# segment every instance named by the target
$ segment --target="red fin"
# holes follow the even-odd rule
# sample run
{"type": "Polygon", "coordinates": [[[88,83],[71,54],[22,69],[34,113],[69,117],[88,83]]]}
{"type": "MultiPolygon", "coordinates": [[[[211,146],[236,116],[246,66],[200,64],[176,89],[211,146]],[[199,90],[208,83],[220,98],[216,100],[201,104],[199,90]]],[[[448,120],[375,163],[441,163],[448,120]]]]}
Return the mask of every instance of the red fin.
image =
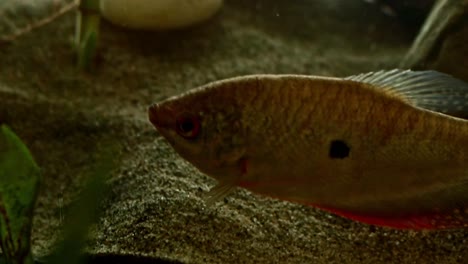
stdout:
{"type": "MultiPolygon", "coordinates": [[[[411,229],[415,230],[428,229],[430,230],[443,229],[468,228],[468,205],[466,204],[444,208],[444,210],[434,210],[424,213],[407,214],[405,215],[400,214],[395,216],[360,213],[307,203],[299,200],[290,199],[286,199],[269,195],[271,197],[282,200],[309,205],[349,219],[368,224],[399,229],[411,229]]],[[[256,187],[262,185],[261,183],[241,180],[237,184],[241,187],[256,192],[256,187]]],[[[247,162],[245,162],[242,167],[246,172],[247,162]]]]}
{"type": "Polygon", "coordinates": [[[375,216],[365,215],[356,214],[349,212],[317,206],[313,206],[346,218],[364,223],[373,225],[382,226],[400,229],[429,229],[433,228],[431,224],[427,220],[429,219],[420,219],[424,221],[413,221],[416,219],[408,218],[392,218],[375,216]]]}
{"type": "Polygon", "coordinates": [[[457,209],[451,210],[451,213],[445,214],[438,213],[436,212],[425,215],[413,215],[394,217],[377,216],[360,214],[329,208],[313,205],[313,206],[343,217],[353,220],[368,224],[399,229],[412,229],[416,230],[427,229],[437,229],[460,228],[464,228],[468,227],[468,210],[461,210],[457,209]]]}

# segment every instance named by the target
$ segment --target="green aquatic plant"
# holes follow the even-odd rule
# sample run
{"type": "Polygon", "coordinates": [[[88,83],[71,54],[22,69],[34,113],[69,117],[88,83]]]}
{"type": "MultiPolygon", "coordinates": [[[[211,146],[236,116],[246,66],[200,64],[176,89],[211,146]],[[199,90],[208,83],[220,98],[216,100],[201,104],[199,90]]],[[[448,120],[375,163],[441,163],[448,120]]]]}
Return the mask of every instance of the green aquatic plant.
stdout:
{"type": "MultiPolygon", "coordinates": [[[[0,257],[0,264],[30,264],[35,263],[31,251],[30,237],[34,206],[37,196],[40,177],[40,171],[27,148],[21,141],[6,125],[1,125],[0,130],[0,230],[2,255],[0,257]]],[[[104,152],[102,152],[90,175],[88,180],[77,199],[73,204],[68,212],[64,225],[62,239],[59,239],[53,253],[48,257],[40,261],[40,263],[60,264],[64,263],[73,264],[84,263],[86,259],[83,253],[90,226],[97,221],[99,201],[105,196],[107,189],[105,182],[115,164],[113,153],[118,153],[113,145],[107,145],[104,152]]]]}
{"type": "Polygon", "coordinates": [[[73,42],[73,47],[75,51],[77,67],[81,70],[91,70],[96,53],[99,34],[100,20],[100,0],[36,0],[32,1],[0,0],[0,44],[12,42],[18,38],[34,30],[55,21],[59,17],[77,8],[75,34],[73,42]]]}
{"type": "Polygon", "coordinates": [[[99,0],[81,0],[78,8],[79,8],[76,21],[75,40],[74,42],[77,54],[77,67],[81,70],[87,69],[87,70],[91,69],[93,60],[94,60],[96,53],[99,34],[100,21],[99,0]]]}
{"type": "Polygon", "coordinates": [[[63,239],[59,241],[55,251],[47,260],[47,264],[60,264],[64,263],[71,264],[77,264],[86,262],[86,258],[82,251],[86,244],[89,228],[99,219],[98,209],[100,200],[106,196],[107,188],[105,182],[115,164],[112,153],[116,153],[114,147],[108,147],[100,160],[95,166],[87,182],[78,199],[73,205],[67,215],[64,226],[63,239]]]}
{"type": "Polygon", "coordinates": [[[40,178],[40,170],[34,161],[30,153],[26,147],[16,135],[5,125],[1,125],[0,130],[0,236],[1,238],[0,243],[3,254],[4,262],[14,264],[24,264],[34,263],[31,252],[30,245],[30,237],[32,220],[34,205],[36,200],[40,178]]]}

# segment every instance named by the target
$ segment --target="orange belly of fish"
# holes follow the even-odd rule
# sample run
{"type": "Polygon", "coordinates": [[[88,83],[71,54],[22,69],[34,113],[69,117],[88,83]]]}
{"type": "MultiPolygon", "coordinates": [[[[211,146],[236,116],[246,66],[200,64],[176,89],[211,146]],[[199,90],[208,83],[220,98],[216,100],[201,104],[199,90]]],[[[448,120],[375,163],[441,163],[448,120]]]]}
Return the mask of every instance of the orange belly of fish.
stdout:
{"type": "MultiPolygon", "coordinates": [[[[305,204],[331,213],[352,220],[367,224],[398,229],[425,230],[448,229],[464,228],[468,227],[468,207],[464,208],[452,208],[447,210],[417,214],[411,214],[401,215],[396,213],[395,216],[387,215],[380,215],[360,213],[313,204],[309,204],[305,203],[305,204]]],[[[243,180],[238,186],[249,189],[256,185],[243,180]]],[[[286,199],[283,197],[279,197],[271,196],[271,197],[282,200],[287,200],[292,202],[304,204],[304,202],[286,199]]]]}
{"type": "Polygon", "coordinates": [[[468,227],[468,208],[460,209],[454,209],[446,212],[422,214],[418,215],[394,216],[396,217],[388,216],[380,216],[361,214],[319,206],[315,205],[310,205],[312,206],[349,219],[368,224],[399,229],[411,229],[415,230],[426,229],[447,229],[464,228],[468,227]]]}

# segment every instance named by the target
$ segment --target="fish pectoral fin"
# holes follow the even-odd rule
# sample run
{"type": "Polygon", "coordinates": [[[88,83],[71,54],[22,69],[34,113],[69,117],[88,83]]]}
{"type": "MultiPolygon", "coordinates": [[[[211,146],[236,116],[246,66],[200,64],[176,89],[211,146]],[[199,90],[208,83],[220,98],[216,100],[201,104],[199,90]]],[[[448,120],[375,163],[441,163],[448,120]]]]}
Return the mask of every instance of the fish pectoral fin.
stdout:
{"type": "Polygon", "coordinates": [[[372,72],[350,76],[344,79],[369,84],[390,94],[399,98],[404,101],[421,108],[450,115],[468,118],[468,84],[449,75],[435,71],[417,71],[394,69],[395,70],[372,72]]]}
{"type": "Polygon", "coordinates": [[[215,186],[208,192],[204,194],[202,198],[207,206],[211,206],[225,197],[230,193],[235,190],[235,186],[234,182],[220,182],[215,186]]]}
{"type": "Polygon", "coordinates": [[[242,156],[242,157],[238,159],[236,163],[234,168],[239,170],[238,173],[240,174],[235,174],[225,178],[223,181],[219,181],[217,185],[213,187],[210,191],[203,195],[203,199],[208,207],[221,200],[233,191],[238,184],[239,180],[242,176],[246,175],[248,168],[248,159],[242,156]]]}

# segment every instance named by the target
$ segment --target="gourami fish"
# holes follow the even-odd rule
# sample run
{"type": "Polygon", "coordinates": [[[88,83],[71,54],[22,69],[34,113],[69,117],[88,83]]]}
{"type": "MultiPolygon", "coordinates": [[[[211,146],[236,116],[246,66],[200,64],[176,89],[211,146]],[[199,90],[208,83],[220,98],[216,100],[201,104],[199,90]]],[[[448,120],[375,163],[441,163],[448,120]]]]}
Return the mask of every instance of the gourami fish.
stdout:
{"type": "Polygon", "coordinates": [[[375,72],[342,78],[334,78],[299,75],[251,75],[213,82],[153,105],[149,109],[149,120],[178,153],[204,173],[218,180],[218,184],[210,191],[211,202],[224,197],[236,186],[267,196],[314,206],[344,217],[370,224],[403,229],[435,229],[468,227],[468,120],[456,117],[468,112],[468,84],[442,73],[434,71],[391,70],[375,72]]]}

